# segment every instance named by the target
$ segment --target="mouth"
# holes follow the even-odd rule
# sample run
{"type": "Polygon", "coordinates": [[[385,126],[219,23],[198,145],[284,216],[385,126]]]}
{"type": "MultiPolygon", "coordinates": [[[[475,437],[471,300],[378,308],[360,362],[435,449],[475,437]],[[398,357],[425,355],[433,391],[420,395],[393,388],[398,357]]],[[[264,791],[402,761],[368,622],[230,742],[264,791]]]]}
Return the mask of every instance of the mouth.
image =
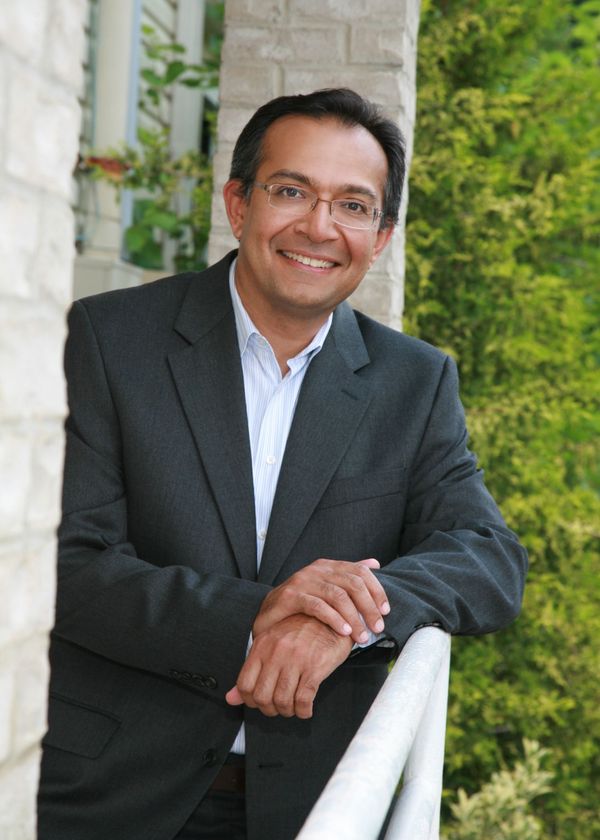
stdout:
{"type": "Polygon", "coordinates": [[[285,257],[290,260],[311,268],[320,269],[327,269],[335,267],[339,263],[329,260],[320,258],[312,257],[294,252],[286,251],[279,252],[285,257]]]}

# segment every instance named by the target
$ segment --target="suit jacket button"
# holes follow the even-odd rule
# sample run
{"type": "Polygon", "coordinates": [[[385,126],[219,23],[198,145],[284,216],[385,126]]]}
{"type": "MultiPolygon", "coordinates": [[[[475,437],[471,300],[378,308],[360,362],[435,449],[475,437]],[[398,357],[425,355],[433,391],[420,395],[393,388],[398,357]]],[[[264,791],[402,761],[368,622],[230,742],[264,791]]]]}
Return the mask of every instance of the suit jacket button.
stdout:
{"type": "Polygon", "coordinates": [[[210,767],[215,765],[217,761],[217,751],[211,747],[210,749],[206,750],[203,756],[203,760],[204,766],[210,767]]]}
{"type": "Polygon", "coordinates": [[[179,671],[172,668],[169,672],[169,676],[175,679],[180,679],[181,675],[179,671]]]}
{"type": "Polygon", "coordinates": [[[209,689],[216,689],[217,687],[217,681],[214,677],[210,676],[206,677],[205,676],[204,683],[205,687],[209,689]]]}

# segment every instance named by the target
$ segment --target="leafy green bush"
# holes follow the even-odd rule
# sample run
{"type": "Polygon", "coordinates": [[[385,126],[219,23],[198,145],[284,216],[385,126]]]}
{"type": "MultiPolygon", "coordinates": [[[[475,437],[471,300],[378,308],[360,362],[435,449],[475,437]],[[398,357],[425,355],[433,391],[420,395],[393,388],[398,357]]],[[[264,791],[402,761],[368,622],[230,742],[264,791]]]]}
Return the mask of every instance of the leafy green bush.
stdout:
{"type": "Polygon", "coordinates": [[[458,791],[458,801],[450,807],[454,820],[443,840],[529,840],[540,840],[542,828],[541,821],[529,813],[529,806],[533,799],[548,792],[552,774],[542,768],[542,762],[549,752],[541,748],[537,742],[524,740],[524,760],[517,762],[512,770],[505,769],[492,775],[491,781],[485,784],[480,791],[469,797],[462,788],[458,791]]]}
{"type": "Polygon", "coordinates": [[[598,545],[600,533],[600,394],[599,361],[600,193],[600,89],[597,65],[600,3],[532,0],[499,4],[492,0],[423,3],[419,49],[417,133],[411,175],[407,239],[406,330],[446,349],[458,361],[471,435],[491,489],[510,524],[529,548],[531,566],[523,615],[511,629],[497,636],[455,641],[448,725],[446,787],[474,792],[497,767],[516,760],[523,737],[534,738],[551,748],[550,768],[555,778],[554,791],[533,805],[548,837],[579,840],[600,836],[599,800],[600,678],[600,577],[598,545]]]}

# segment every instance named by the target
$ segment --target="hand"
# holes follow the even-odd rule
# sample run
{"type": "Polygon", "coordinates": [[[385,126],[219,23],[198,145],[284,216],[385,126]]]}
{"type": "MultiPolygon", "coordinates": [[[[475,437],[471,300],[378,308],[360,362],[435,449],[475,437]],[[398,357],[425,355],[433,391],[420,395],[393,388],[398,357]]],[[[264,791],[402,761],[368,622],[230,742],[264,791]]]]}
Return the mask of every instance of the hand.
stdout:
{"type": "Polygon", "coordinates": [[[313,710],[313,702],[321,682],[339,666],[348,656],[352,647],[351,639],[340,635],[318,620],[304,615],[292,615],[279,622],[255,638],[245,663],[240,672],[235,686],[226,695],[226,700],[231,706],[244,704],[252,708],[257,708],[267,716],[311,718],[313,710]]]}
{"type": "Polygon", "coordinates": [[[372,557],[365,560],[354,562],[326,559],[319,559],[298,571],[283,583],[274,589],[265,597],[253,625],[253,634],[255,638],[284,619],[295,614],[302,614],[316,618],[342,636],[351,636],[356,643],[363,643],[369,640],[365,625],[375,633],[381,633],[385,627],[382,616],[388,614],[390,609],[384,589],[371,570],[380,568],[378,561],[372,557]]]}

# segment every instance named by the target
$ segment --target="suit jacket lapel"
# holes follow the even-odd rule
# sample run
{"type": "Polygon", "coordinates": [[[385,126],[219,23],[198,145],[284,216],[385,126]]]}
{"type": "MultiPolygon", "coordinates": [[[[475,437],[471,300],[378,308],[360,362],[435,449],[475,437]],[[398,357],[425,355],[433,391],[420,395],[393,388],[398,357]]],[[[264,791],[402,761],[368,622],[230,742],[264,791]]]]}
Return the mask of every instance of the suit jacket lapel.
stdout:
{"type": "Polygon", "coordinates": [[[277,487],[258,579],[265,583],[272,583],[306,525],[344,455],[372,398],[371,388],[365,381],[355,375],[355,371],[370,361],[353,312],[347,304],[342,304],[336,311],[331,330],[321,351],[312,361],[303,382],[287,444],[277,487]]]}
{"type": "Polygon", "coordinates": [[[256,579],[256,538],[251,456],[247,424],[243,379],[233,311],[228,286],[228,270],[233,254],[192,281],[174,327],[191,345],[169,355],[169,363],[182,404],[229,538],[241,576],[248,579],[256,579]]]}

